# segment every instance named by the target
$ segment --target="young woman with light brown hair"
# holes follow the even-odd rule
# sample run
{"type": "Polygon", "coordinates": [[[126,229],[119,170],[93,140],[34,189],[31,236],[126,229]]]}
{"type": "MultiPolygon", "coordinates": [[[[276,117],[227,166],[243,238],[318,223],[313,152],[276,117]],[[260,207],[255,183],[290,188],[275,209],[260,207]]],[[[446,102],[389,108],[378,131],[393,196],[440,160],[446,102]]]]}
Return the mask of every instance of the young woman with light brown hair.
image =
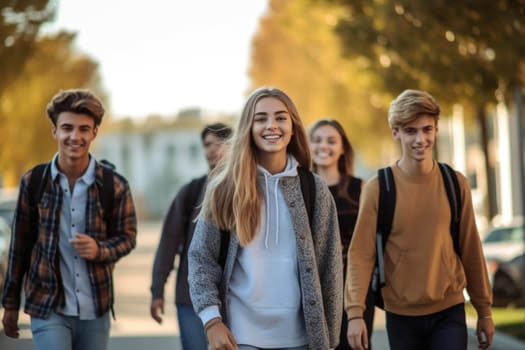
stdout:
{"type": "Polygon", "coordinates": [[[335,204],[325,182],[314,174],[315,198],[311,227],[301,190],[297,167],[310,168],[310,155],[307,136],[298,112],[291,99],[281,90],[274,88],[261,88],[252,93],[246,103],[233,136],[229,152],[218,167],[208,185],[200,216],[189,252],[189,279],[192,302],[203,322],[212,349],[333,349],[339,340],[342,305],[342,270],[341,249],[335,204]],[[221,231],[229,231],[230,235],[224,265],[220,263],[221,231]]]}

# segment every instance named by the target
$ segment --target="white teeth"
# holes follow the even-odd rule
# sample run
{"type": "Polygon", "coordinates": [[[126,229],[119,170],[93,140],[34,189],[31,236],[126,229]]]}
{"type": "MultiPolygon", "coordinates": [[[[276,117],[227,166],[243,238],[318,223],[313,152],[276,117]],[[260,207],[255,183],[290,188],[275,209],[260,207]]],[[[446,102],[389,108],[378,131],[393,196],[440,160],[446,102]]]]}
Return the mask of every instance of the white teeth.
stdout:
{"type": "Polygon", "coordinates": [[[267,136],[262,137],[265,139],[274,140],[275,140],[281,137],[277,135],[269,135],[267,136]]]}

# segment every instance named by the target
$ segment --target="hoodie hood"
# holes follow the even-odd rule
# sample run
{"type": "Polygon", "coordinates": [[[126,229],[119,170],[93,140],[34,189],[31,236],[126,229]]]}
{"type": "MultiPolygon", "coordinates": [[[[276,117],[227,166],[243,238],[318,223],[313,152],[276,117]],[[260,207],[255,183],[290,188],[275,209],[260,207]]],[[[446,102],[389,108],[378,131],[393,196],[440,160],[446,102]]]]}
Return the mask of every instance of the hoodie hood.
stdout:
{"type": "Polygon", "coordinates": [[[264,222],[264,242],[265,248],[269,248],[269,238],[271,230],[275,232],[275,244],[278,245],[279,239],[280,204],[284,205],[284,198],[282,198],[282,192],[279,188],[279,180],[283,177],[296,176],[298,175],[297,170],[298,162],[292,155],[288,154],[286,167],[282,172],[274,174],[270,173],[260,165],[258,165],[258,172],[257,181],[264,195],[265,210],[263,212],[262,222],[264,222]]]}

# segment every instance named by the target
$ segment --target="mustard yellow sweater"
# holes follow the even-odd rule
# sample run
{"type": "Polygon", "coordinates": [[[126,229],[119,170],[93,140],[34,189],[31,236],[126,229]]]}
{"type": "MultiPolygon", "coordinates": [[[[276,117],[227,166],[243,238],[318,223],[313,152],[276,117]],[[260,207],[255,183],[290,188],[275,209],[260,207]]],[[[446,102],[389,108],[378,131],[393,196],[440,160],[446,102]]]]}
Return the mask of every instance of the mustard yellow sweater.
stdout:
{"type": "MultiPolygon", "coordinates": [[[[457,304],[464,302],[463,290],[465,286],[479,317],[491,315],[492,293],[478,231],[475,223],[470,188],[466,179],[462,174],[457,172],[461,195],[461,218],[459,238],[460,255],[455,254],[450,230],[451,212],[444,184],[438,165],[434,161],[434,166],[430,174],[422,176],[406,176],[396,165],[392,165],[396,188],[396,203],[391,232],[385,247],[385,265],[386,285],[382,290],[386,310],[393,313],[411,316],[425,315],[440,311],[457,304]]],[[[379,187],[377,175],[366,183],[362,193],[359,213],[354,234],[348,254],[348,265],[345,292],[345,309],[349,318],[362,315],[376,253],[376,226],[378,205],[379,187]]]]}

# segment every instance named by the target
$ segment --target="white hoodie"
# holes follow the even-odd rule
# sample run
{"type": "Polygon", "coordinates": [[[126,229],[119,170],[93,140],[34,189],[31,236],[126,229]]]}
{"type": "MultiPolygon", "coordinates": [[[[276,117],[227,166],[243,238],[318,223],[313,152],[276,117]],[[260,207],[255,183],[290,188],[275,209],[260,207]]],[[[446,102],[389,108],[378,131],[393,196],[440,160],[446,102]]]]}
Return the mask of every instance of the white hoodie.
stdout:
{"type": "Polygon", "coordinates": [[[297,161],[288,154],[287,165],[284,171],[273,175],[259,166],[257,180],[264,196],[260,227],[253,241],[245,247],[240,247],[235,263],[227,297],[230,320],[230,328],[238,344],[250,345],[263,348],[300,346],[308,344],[301,303],[301,290],[297,263],[296,238],[288,208],[279,184],[280,177],[289,176],[297,176],[297,161]]]}

